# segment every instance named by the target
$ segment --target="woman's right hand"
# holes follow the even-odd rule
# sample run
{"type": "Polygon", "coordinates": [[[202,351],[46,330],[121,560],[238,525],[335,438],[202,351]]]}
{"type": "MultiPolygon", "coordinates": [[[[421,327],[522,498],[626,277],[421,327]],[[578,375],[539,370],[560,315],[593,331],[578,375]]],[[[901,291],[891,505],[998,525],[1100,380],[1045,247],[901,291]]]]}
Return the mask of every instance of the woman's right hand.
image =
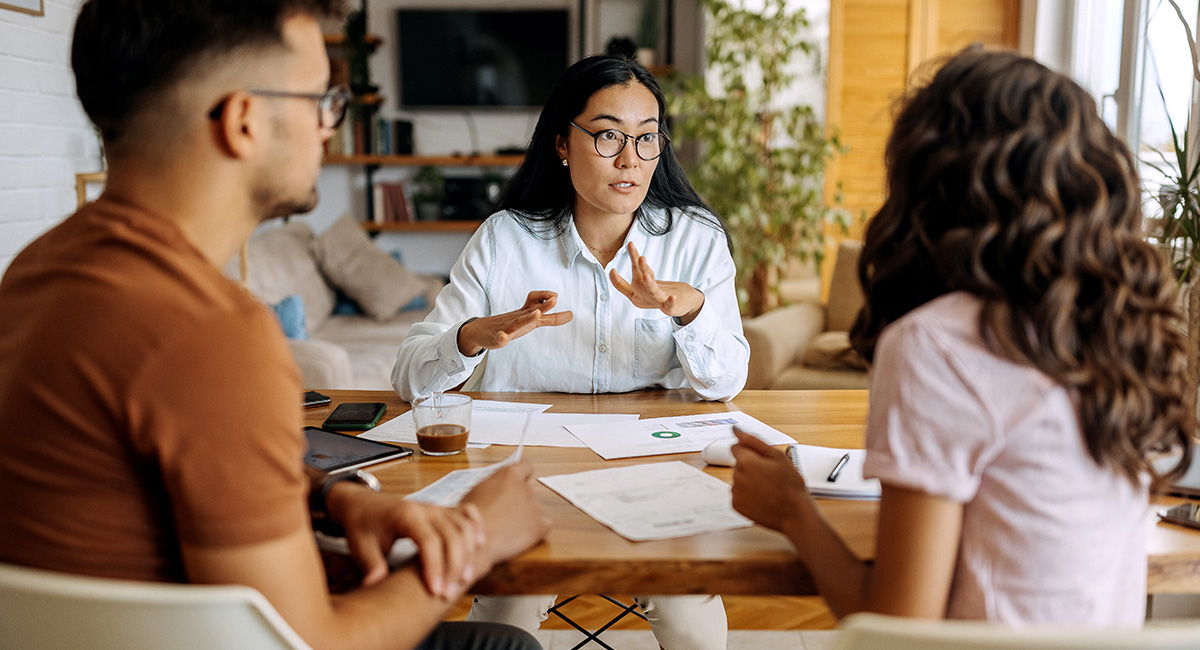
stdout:
{"type": "Polygon", "coordinates": [[[550,291],[533,291],[528,294],[525,304],[521,309],[493,316],[476,318],[460,327],[457,337],[459,350],[465,356],[475,356],[485,349],[497,349],[539,327],[548,326],[559,326],[570,322],[573,316],[572,312],[568,311],[554,313],[546,313],[556,305],[557,293],[550,291]]]}
{"type": "Polygon", "coordinates": [[[759,524],[779,532],[807,506],[812,506],[804,480],[784,453],[772,447],[761,440],[735,427],[734,432],[738,440],[731,450],[735,459],[733,469],[732,506],[736,511],[759,524]]]}

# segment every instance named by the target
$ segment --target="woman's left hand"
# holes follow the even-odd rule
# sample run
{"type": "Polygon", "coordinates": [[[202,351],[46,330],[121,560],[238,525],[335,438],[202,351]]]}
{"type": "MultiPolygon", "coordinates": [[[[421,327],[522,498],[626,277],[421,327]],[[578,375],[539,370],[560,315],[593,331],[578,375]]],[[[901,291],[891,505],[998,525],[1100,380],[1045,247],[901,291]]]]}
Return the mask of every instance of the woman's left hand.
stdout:
{"type": "Polygon", "coordinates": [[[667,315],[678,318],[682,325],[687,325],[698,315],[704,303],[705,296],[701,291],[683,282],[657,281],[653,271],[643,256],[639,254],[634,244],[630,241],[628,249],[632,265],[632,281],[627,281],[618,274],[615,269],[610,272],[610,279],[614,287],[631,301],[637,307],[643,309],[658,309],[667,315]]]}

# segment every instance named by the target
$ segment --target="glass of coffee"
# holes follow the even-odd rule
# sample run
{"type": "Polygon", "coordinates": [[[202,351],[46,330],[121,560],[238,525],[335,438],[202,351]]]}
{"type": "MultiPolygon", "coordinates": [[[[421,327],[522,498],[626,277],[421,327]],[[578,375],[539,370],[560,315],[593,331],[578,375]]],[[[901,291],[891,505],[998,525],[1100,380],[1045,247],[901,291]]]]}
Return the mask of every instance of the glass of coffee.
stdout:
{"type": "Polygon", "coordinates": [[[455,393],[439,393],[425,397],[419,398],[412,403],[413,415],[416,425],[418,446],[422,453],[437,456],[457,454],[466,448],[471,423],[472,399],[466,395],[455,393]]]}

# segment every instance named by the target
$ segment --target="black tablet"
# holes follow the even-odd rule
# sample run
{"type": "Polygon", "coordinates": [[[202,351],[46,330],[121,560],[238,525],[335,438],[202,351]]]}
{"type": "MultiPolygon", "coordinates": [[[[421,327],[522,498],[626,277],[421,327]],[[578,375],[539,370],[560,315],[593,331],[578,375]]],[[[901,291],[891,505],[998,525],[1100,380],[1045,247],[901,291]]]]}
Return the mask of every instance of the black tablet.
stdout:
{"type": "Polygon", "coordinates": [[[303,461],[311,467],[330,472],[354,469],[411,455],[412,449],[360,438],[353,435],[345,434],[309,426],[304,429],[308,447],[303,461]]]}

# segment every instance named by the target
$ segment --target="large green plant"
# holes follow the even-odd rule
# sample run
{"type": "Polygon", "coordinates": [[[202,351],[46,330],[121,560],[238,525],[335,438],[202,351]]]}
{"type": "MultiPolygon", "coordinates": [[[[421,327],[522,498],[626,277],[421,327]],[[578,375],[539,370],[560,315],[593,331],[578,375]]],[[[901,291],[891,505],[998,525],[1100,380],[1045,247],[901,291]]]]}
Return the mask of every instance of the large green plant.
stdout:
{"type": "MultiPolygon", "coordinates": [[[[1171,133],[1173,151],[1168,153],[1156,151],[1159,161],[1142,160],[1161,174],[1161,185],[1153,192],[1161,209],[1161,243],[1169,252],[1174,269],[1181,282],[1188,282],[1195,279],[1193,273],[1200,262],[1200,193],[1200,157],[1191,145],[1195,136],[1189,119],[1181,133],[1177,130],[1168,110],[1166,114],[1171,133]]],[[[1197,45],[1182,11],[1175,0],[1169,0],[1183,26],[1189,42],[1195,80],[1200,83],[1200,57],[1197,53],[1197,45]]],[[[1166,107],[1166,100],[1160,86],[1159,93],[1166,107]]]]}
{"type": "Polygon", "coordinates": [[[757,315],[766,308],[775,270],[783,268],[792,257],[819,265],[824,253],[824,235],[830,224],[845,230],[846,212],[828,206],[822,194],[824,172],[831,157],[843,150],[838,141],[818,120],[811,106],[787,97],[793,93],[801,67],[807,64],[815,71],[820,69],[818,44],[804,38],[809,22],[803,9],[790,9],[786,0],[765,0],[761,8],[747,9],[726,0],[699,0],[710,17],[707,47],[708,75],[680,78],[672,95],[672,112],[681,119],[673,130],[677,142],[696,141],[700,147],[694,164],[687,165],[689,177],[701,195],[726,221],[731,232],[738,275],[739,298],[744,312],[757,315]]]}

